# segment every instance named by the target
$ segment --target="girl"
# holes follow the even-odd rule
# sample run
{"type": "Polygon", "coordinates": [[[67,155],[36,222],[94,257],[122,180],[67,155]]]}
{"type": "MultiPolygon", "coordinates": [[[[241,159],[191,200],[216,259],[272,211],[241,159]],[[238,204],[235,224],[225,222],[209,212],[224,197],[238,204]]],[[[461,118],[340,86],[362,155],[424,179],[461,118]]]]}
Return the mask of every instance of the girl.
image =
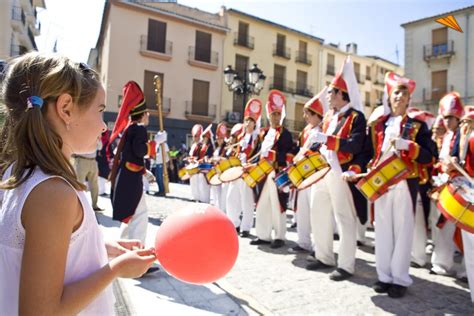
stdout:
{"type": "Polygon", "coordinates": [[[0,315],[24,315],[83,314],[112,315],[114,300],[110,284],[117,277],[137,277],[143,274],[156,258],[152,249],[130,250],[141,246],[139,241],[124,241],[104,243],[92,209],[88,203],[84,192],[85,186],[78,181],[69,160],[72,154],[86,153],[95,150],[96,142],[106,127],[102,119],[102,113],[105,108],[105,92],[97,73],[84,64],[76,64],[65,57],[28,53],[10,61],[3,84],[3,96],[7,109],[7,120],[2,132],[0,151],[1,172],[12,166],[0,186],[4,191],[3,204],[0,213],[0,277],[0,315]]]}

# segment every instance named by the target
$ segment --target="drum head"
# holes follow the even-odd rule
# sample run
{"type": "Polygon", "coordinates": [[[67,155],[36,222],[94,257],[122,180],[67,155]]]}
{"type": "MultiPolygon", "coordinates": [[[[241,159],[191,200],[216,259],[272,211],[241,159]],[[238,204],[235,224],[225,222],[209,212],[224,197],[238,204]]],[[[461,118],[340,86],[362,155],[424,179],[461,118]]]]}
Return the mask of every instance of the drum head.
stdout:
{"type": "Polygon", "coordinates": [[[233,167],[222,172],[219,176],[220,181],[224,182],[228,182],[233,181],[241,177],[243,173],[243,167],[241,166],[236,166],[238,167],[233,167]]]}
{"type": "Polygon", "coordinates": [[[326,167],[314,173],[310,176],[301,182],[297,187],[298,190],[302,190],[307,188],[309,187],[320,180],[329,172],[330,168],[331,167],[326,167]]]}
{"type": "Polygon", "coordinates": [[[219,176],[220,175],[216,174],[209,180],[209,184],[212,185],[218,185],[222,184],[221,179],[220,181],[219,176]]]}
{"type": "Polygon", "coordinates": [[[474,205],[474,184],[470,183],[469,180],[464,177],[460,176],[459,176],[452,179],[452,184],[458,189],[457,192],[464,200],[472,205],[473,203],[474,205]]]}
{"type": "Polygon", "coordinates": [[[190,179],[190,175],[187,173],[186,173],[181,177],[179,178],[183,181],[189,180],[190,179]]]}

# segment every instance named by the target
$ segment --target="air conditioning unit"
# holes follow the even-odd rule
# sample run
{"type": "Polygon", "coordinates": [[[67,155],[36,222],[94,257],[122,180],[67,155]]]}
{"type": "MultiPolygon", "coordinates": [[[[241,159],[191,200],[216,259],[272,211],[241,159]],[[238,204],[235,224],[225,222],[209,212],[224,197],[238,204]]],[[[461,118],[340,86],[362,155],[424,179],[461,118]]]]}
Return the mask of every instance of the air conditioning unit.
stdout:
{"type": "Polygon", "coordinates": [[[227,121],[230,123],[239,123],[241,120],[241,113],[239,112],[227,112],[227,121]]]}

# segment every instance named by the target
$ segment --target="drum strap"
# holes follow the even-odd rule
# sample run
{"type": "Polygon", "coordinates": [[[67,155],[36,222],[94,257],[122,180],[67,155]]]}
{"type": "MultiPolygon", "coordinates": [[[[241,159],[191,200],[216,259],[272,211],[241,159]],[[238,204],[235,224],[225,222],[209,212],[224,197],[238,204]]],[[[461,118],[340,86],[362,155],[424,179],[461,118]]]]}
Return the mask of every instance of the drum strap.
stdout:
{"type": "Polygon", "coordinates": [[[348,112],[350,111],[346,111],[344,114],[343,118],[339,122],[334,131],[332,135],[337,135],[337,134],[344,125],[350,113],[348,112]]]}

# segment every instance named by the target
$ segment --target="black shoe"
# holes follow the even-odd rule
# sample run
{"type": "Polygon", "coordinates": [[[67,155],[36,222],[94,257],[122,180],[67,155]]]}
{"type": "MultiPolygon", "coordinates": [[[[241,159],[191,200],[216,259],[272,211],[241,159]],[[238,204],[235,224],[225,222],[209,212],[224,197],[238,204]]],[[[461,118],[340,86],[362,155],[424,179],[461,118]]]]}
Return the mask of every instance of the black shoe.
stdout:
{"type": "Polygon", "coordinates": [[[308,250],[303,248],[298,245],[295,246],[288,249],[289,254],[290,253],[306,253],[310,252],[308,250]]]}
{"type": "Polygon", "coordinates": [[[358,240],[357,242],[357,246],[360,247],[365,246],[363,242],[362,244],[362,242],[358,240]]]}
{"type": "Polygon", "coordinates": [[[260,239],[257,238],[257,239],[250,241],[250,245],[256,245],[271,244],[271,242],[269,241],[264,240],[260,239]]]}
{"type": "Polygon", "coordinates": [[[403,297],[406,293],[407,289],[407,287],[396,284],[393,284],[389,287],[387,292],[389,297],[394,298],[399,298],[403,297]]]}
{"type": "Polygon", "coordinates": [[[315,256],[315,251],[311,251],[309,255],[306,258],[306,260],[312,262],[316,262],[317,260],[315,256]]]}
{"type": "Polygon", "coordinates": [[[297,227],[297,223],[295,222],[289,227],[292,228],[296,228],[297,227]]]}
{"type": "Polygon", "coordinates": [[[456,279],[460,282],[467,284],[469,283],[468,280],[467,276],[464,276],[460,277],[456,277],[456,279]]]}
{"type": "Polygon", "coordinates": [[[310,263],[306,266],[306,270],[310,270],[312,271],[325,269],[329,269],[333,267],[334,266],[328,265],[319,260],[316,260],[316,262],[310,263]]]}
{"type": "Polygon", "coordinates": [[[338,240],[340,239],[339,234],[333,234],[333,240],[339,241],[338,240]]]}
{"type": "Polygon", "coordinates": [[[156,272],[160,270],[159,267],[155,266],[153,266],[149,268],[148,269],[145,273],[146,274],[148,274],[156,272]]]}
{"type": "Polygon", "coordinates": [[[242,231],[240,235],[241,237],[246,238],[250,236],[250,235],[249,231],[242,231]]]}
{"type": "Polygon", "coordinates": [[[391,286],[392,284],[379,281],[378,281],[374,283],[372,287],[375,292],[380,293],[386,293],[391,286]]]}
{"type": "Polygon", "coordinates": [[[274,249],[281,248],[283,245],[284,247],[285,241],[280,239],[276,239],[271,242],[270,248],[274,249]]]}
{"type": "Polygon", "coordinates": [[[424,266],[417,264],[419,263],[414,262],[410,262],[410,267],[420,269],[418,268],[422,268],[424,266]]]}
{"type": "Polygon", "coordinates": [[[240,232],[240,226],[235,228],[238,235],[240,232]]]}
{"type": "Polygon", "coordinates": [[[343,269],[339,268],[336,269],[336,270],[332,272],[329,276],[330,279],[334,281],[341,281],[349,279],[353,274],[350,273],[343,269]]]}
{"type": "Polygon", "coordinates": [[[96,212],[102,212],[105,210],[98,207],[94,207],[93,210],[96,212]]]}

